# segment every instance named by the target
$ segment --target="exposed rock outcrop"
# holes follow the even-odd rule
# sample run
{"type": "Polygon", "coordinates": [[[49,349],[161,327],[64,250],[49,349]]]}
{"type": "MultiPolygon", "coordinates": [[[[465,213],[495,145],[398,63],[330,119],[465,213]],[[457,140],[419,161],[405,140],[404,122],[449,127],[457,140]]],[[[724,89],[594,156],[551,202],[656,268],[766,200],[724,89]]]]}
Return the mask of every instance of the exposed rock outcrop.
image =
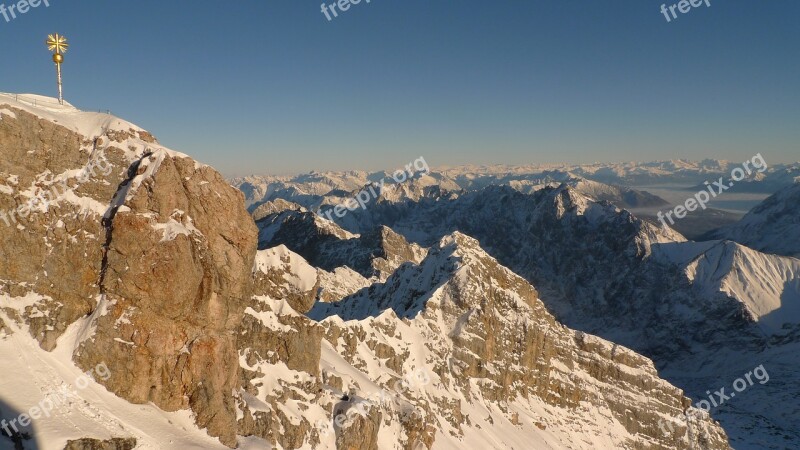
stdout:
{"type": "Polygon", "coordinates": [[[275,299],[285,299],[294,310],[303,314],[309,311],[315,302],[320,285],[318,270],[310,265],[300,256],[290,251],[284,245],[273,248],[259,251],[256,257],[255,266],[253,270],[254,278],[254,296],[265,295],[275,299]]]}
{"type": "Polygon", "coordinates": [[[252,291],[252,270],[256,247],[256,227],[243,205],[243,194],[229,186],[217,172],[183,155],[161,148],[148,133],[111,116],[68,110],[64,113],[15,105],[1,109],[0,132],[0,177],[6,185],[0,192],[0,207],[7,211],[36,198],[47,200],[34,202],[34,212],[16,211],[18,223],[0,234],[0,275],[3,291],[12,298],[11,306],[46,350],[55,348],[58,337],[77,321],[81,327],[74,357],[77,364],[87,370],[103,362],[110,368],[111,378],[102,381],[110,391],[134,403],[152,402],[168,411],[191,408],[199,425],[232,447],[237,442],[233,392],[240,385],[235,330],[239,326],[252,291]],[[52,200],[40,191],[64,186],[52,200]]]}
{"type": "Polygon", "coordinates": [[[68,441],[68,442],[64,450],[133,450],[136,446],[137,442],[136,439],[128,438],[116,438],[103,441],[95,439],[85,439],[68,441]]]}
{"type": "Polygon", "coordinates": [[[313,213],[294,210],[285,210],[272,214],[266,215],[256,222],[260,230],[259,241],[259,248],[267,248],[283,245],[302,256],[313,265],[327,271],[334,271],[340,267],[348,267],[365,277],[384,280],[403,263],[408,262],[418,263],[426,255],[426,250],[415,244],[409,243],[405,238],[384,226],[377,227],[371,231],[359,236],[347,232],[334,223],[326,220],[313,213]]]}

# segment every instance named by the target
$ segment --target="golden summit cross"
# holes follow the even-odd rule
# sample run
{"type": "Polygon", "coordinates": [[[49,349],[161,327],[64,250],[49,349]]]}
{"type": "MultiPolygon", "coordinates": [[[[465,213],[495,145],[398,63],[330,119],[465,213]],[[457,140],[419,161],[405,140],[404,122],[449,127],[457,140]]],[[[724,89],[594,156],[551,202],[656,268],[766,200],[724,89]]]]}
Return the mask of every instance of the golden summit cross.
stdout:
{"type": "Polygon", "coordinates": [[[53,61],[56,65],[57,71],[57,75],[58,93],[59,103],[63,105],[62,75],[61,66],[64,60],[63,55],[69,47],[67,40],[64,36],[57,33],[49,35],[46,42],[49,51],[54,52],[53,57],[53,61]]]}

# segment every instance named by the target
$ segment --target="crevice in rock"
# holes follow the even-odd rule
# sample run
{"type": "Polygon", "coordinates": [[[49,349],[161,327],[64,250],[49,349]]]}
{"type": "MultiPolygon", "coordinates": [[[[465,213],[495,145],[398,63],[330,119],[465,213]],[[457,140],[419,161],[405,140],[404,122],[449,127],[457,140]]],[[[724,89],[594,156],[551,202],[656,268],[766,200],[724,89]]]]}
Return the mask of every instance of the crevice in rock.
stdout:
{"type": "Polygon", "coordinates": [[[113,236],[113,221],[119,209],[124,203],[133,181],[143,160],[153,154],[152,150],[146,149],[142,156],[132,163],[128,168],[125,179],[120,183],[107,211],[104,215],[101,222],[106,231],[106,238],[103,246],[101,267],[98,285],[101,295],[105,295],[105,279],[108,266],[108,253],[113,236]]]}

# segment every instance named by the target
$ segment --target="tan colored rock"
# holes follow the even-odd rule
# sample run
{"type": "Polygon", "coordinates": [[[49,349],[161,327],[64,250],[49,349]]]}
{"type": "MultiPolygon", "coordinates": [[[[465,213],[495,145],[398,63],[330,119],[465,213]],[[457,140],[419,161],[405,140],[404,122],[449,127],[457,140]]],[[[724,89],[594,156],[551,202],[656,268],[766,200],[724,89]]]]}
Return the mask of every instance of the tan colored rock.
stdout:
{"type": "Polygon", "coordinates": [[[100,441],[102,440],[85,438],[86,439],[74,440],[69,440],[64,450],[132,450],[136,447],[137,441],[131,438],[126,439],[122,438],[115,438],[108,440],[100,441]]]}
{"type": "Polygon", "coordinates": [[[189,407],[194,411],[198,425],[230,446],[235,445],[236,427],[233,392],[239,384],[238,361],[235,331],[243,318],[244,300],[252,294],[251,273],[256,245],[255,226],[244,208],[242,194],[230,187],[218,173],[185,157],[173,157],[162,150],[144,158],[131,181],[131,192],[108,228],[109,237],[106,270],[102,287],[105,296],[100,308],[108,308],[107,314],[96,313],[96,333],[79,350],[76,359],[83,368],[106,362],[112,374],[106,385],[113,392],[134,403],[153,402],[168,412],[189,407]]]}
{"type": "Polygon", "coordinates": [[[381,425],[382,415],[380,409],[372,407],[363,408],[363,412],[358,412],[352,411],[354,405],[348,402],[344,402],[337,406],[334,412],[334,417],[339,417],[343,416],[348,418],[342,427],[336,429],[336,450],[378,450],[378,434],[381,425]]]}
{"type": "Polygon", "coordinates": [[[121,179],[121,174],[128,165],[123,149],[111,146],[98,147],[91,137],[86,137],[57,124],[40,118],[26,111],[11,107],[14,117],[4,114],[0,124],[0,232],[0,289],[15,297],[23,297],[29,292],[35,292],[46,298],[36,309],[48,314],[34,314],[30,306],[28,313],[31,330],[44,348],[50,350],[69,324],[89,313],[96,302],[101,261],[101,245],[104,233],[97,213],[67,200],[76,197],[85,198],[87,204],[107,205],[121,179]],[[35,212],[19,209],[27,204],[32,195],[52,201],[46,211],[39,211],[39,201],[35,212]],[[82,181],[76,172],[88,168],[86,180],[82,181]]]}

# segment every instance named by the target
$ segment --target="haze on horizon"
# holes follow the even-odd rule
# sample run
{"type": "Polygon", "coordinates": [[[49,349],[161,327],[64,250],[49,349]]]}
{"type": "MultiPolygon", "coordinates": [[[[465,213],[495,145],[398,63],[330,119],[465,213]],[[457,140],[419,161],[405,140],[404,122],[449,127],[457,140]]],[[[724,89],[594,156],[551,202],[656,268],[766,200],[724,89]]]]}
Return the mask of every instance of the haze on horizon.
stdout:
{"type": "Polygon", "coordinates": [[[43,39],[50,33],[61,32],[71,40],[64,67],[65,99],[84,110],[106,109],[153,132],[163,144],[216,167],[227,176],[300,173],[316,170],[376,170],[397,168],[423,154],[432,167],[472,164],[518,164],[577,163],[715,158],[741,162],[759,151],[772,163],[797,161],[800,136],[800,63],[797,58],[800,34],[795,22],[800,4],[785,2],[716,1],[668,23],[659,10],[661,2],[567,0],[560,2],[441,2],[376,0],[358,5],[329,22],[316,2],[244,2],[232,4],[203,0],[187,5],[146,0],[135,2],[51,2],[50,6],[33,9],[11,21],[0,20],[4,70],[0,71],[0,91],[55,96],[54,70],[43,39]]]}

